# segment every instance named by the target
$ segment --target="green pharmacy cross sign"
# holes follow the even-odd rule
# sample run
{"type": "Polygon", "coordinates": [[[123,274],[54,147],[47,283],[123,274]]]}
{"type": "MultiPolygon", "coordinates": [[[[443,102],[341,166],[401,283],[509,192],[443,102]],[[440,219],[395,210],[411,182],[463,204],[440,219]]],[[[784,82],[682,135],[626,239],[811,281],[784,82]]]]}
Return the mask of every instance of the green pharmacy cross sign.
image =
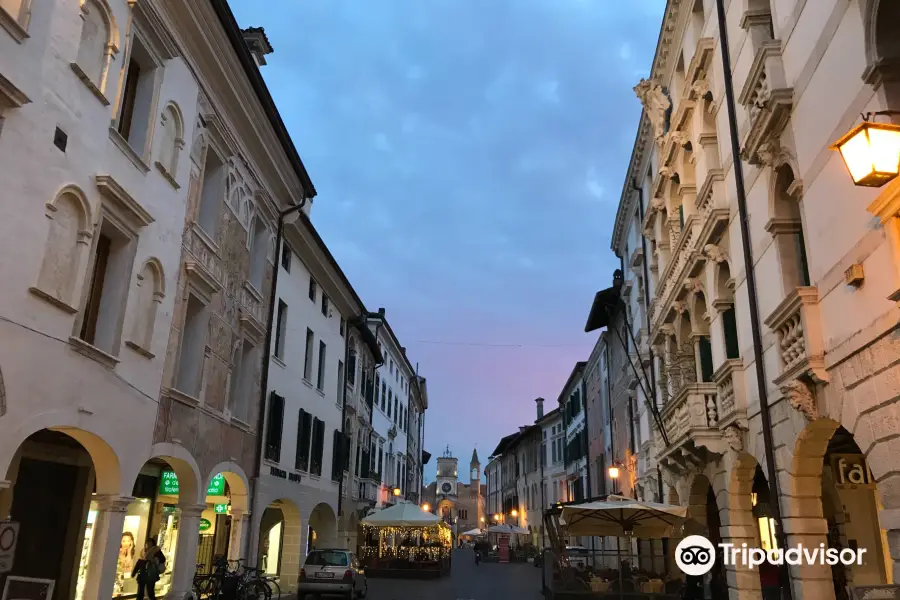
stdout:
{"type": "MultiPolygon", "coordinates": [[[[164,495],[178,495],[179,491],[179,484],[176,473],[171,470],[166,470],[161,473],[159,489],[159,494],[164,495]]],[[[212,478],[207,491],[207,496],[221,496],[225,495],[225,479],[223,474],[219,473],[212,478]]]]}

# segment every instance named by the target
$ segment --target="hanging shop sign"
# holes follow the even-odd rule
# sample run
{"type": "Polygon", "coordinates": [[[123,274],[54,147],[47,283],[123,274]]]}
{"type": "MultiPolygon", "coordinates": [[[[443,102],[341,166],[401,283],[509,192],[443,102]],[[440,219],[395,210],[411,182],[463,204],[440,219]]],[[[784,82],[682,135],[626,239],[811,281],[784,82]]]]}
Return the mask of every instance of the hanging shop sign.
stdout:
{"type": "Polygon", "coordinates": [[[272,466],[270,466],[270,475],[283,479],[294,482],[299,483],[302,479],[301,475],[293,472],[289,473],[285,470],[272,466]]]}
{"type": "MultiPolygon", "coordinates": [[[[160,477],[159,494],[164,495],[178,495],[179,491],[179,483],[175,471],[167,470],[162,472],[160,477]]],[[[221,496],[225,495],[225,479],[223,474],[219,473],[212,478],[207,490],[207,495],[212,496],[221,496]]]]}
{"type": "Polygon", "coordinates": [[[216,504],[215,503],[214,508],[216,514],[227,514],[228,512],[228,504],[216,504]]]}
{"type": "Polygon", "coordinates": [[[862,454],[831,454],[830,460],[833,478],[837,488],[842,489],[875,488],[875,482],[866,463],[865,458],[862,454]]]}
{"type": "Polygon", "coordinates": [[[18,536],[19,527],[19,523],[10,521],[0,521],[0,573],[6,573],[12,570],[18,536]]]}
{"type": "Polygon", "coordinates": [[[199,531],[202,532],[208,531],[212,526],[212,525],[211,521],[205,518],[201,518],[200,521],[199,531]]]}

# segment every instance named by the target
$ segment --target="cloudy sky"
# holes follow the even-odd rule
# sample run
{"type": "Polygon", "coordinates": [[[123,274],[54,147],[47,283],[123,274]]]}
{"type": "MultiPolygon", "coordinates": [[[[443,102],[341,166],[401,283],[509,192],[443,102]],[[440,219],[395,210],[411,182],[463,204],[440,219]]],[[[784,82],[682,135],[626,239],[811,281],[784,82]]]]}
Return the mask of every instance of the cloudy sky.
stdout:
{"type": "MultiPolygon", "coordinates": [[[[553,405],[576,360],[586,360],[597,336],[582,332],[594,291],[609,285],[618,261],[609,249],[610,235],[641,108],[631,88],[648,73],[666,0],[230,0],[240,26],[264,26],[275,51],[262,71],[318,192],[312,212],[313,221],[370,311],[385,306],[389,322],[428,382],[430,407],[426,415],[426,449],[438,456],[448,443],[465,464],[476,446],[484,464],[500,437],[535,419],[534,397],[543,396],[553,405]]],[[[433,480],[434,462],[424,470],[433,480]]]]}

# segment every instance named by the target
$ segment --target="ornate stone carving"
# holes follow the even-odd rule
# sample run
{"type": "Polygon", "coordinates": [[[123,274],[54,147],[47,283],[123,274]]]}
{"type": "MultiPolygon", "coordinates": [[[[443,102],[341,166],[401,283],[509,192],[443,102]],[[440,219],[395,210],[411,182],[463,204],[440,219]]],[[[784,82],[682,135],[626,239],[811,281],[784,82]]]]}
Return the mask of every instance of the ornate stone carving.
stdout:
{"type": "Polygon", "coordinates": [[[652,82],[643,78],[633,89],[640,100],[649,119],[653,128],[656,143],[660,144],[665,134],[666,120],[666,113],[671,107],[671,103],[664,90],[660,84],[652,82]]]}
{"type": "Polygon", "coordinates": [[[810,421],[817,420],[819,417],[816,401],[812,391],[806,384],[798,380],[794,379],[786,383],[781,388],[782,393],[786,396],[792,407],[801,412],[810,421]]]}
{"type": "Polygon", "coordinates": [[[708,80],[704,77],[695,82],[691,87],[691,91],[699,97],[703,98],[711,91],[708,80]]]}
{"type": "Polygon", "coordinates": [[[743,431],[736,425],[731,425],[722,430],[723,437],[731,450],[736,453],[742,452],[744,448],[743,439],[743,431]]]}
{"type": "Polygon", "coordinates": [[[686,145],[690,140],[690,139],[687,133],[683,131],[673,131],[670,135],[670,137],[674,143],[682,147],[686,145]]]}
{"type": "Polygon", "coordinates": [[[760,145],[757,151],[757,155],[762,165],[770,167],[776,166],[778,158],[781,153],[781,149],[777,140],[769,140],[760,145]]]}
{"type": "Polygon", "coordinates": [[[656,211],[660,210],[664,207],[665,203],[665,199],[658,197],[653,197],[650,204],[652,210],[656,211]]]}
{"type": "Polygon", "coordinates": [[[703,253],[711,260],[716,263],[720,263],[724,262],[728,258],[724,250],[718,246],[714,244],[707,244],[703,249],[703,253]]]}
{"type": "Polygon", "coordinates": [[[684,282],[684,289],[689,292],[693,292],[694,293],[703,291],[702,284],[700,278],[694,278],[688,277],[684,282]]]}
{"type": "Polygon", "coordinates": [[[665,165],[660,167],[659,172],[660,175],[667,178],[670,178],[675,175],[675,171],[670,167],[665,165]]]}
{"type": "Polygon", "coordinates": [[[687,309],[686,302],[678,300],[672,302],[672,309],[679,314],[683,314],[687,309]]]}

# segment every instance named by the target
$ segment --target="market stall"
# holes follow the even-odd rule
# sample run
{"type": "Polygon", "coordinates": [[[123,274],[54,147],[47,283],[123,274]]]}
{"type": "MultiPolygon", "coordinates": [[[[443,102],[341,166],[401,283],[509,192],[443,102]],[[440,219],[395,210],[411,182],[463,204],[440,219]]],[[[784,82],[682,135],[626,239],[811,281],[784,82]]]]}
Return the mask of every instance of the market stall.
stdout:
{"type": "Polygon", "coordinates": [[[362,520],[361,525],[363,532],[358,553],[366,569],[367,577],[436,578],[450,572],[450,556],[452,544],[452,534],[448,525],[435,515],[412,503],[402,503],[379,511],[362,520]]]}
{"type": "Polygon", "coordinates": [[[512,548],[519,548],[520,544],[520,536],[525,536],[529,535],[529,531],[521,527],[509,524],[492,525],[487,532],[491,534],[492,540],[496,540],[496,551],[499,562],[503,563],[525,561],[525,554],[519,555],[512,548]]]}

